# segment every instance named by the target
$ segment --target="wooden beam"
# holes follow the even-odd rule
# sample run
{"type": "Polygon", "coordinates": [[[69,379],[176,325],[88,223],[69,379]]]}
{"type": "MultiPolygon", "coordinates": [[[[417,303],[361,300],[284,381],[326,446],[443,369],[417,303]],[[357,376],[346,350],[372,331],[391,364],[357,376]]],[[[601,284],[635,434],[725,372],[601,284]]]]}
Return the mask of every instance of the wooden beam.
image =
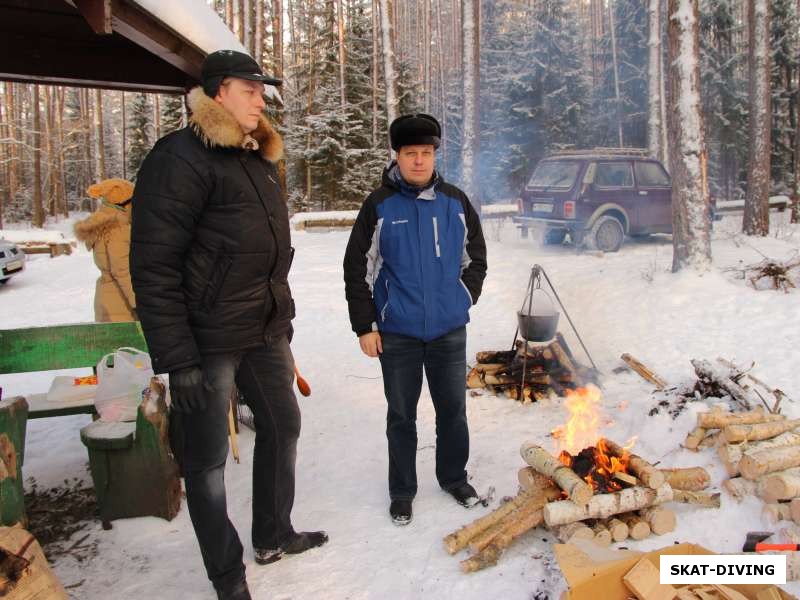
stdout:
{"type": "Polygon", "coordinates": [[[111,0],[73,0],[76,7],[81,14],[95,33],[101,35],[107,35],[113,33],[111,18],[111,0]]]}

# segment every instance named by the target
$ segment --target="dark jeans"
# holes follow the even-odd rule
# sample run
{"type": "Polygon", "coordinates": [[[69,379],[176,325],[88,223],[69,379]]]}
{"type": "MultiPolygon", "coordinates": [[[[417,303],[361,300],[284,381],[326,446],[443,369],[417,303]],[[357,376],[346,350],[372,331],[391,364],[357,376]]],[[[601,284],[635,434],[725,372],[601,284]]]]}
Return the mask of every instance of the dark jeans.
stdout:
{"type": "Polygon", "coordinates": [[[252,529],[252,544],[258,548],[276,548],[293,533],[290,516],[294,499],[296,450],[301,421],[299,408],[292,387],[294,373],[293,358],[286,336],[270,345],[235,354],[206,355],[203,359],[202,368],[207,387],[207,411],[178,415],[181,422],[183,464],[188,508],[209,578],[217,588],[244,578],[243,549],[236,531],[227,514],[224,473],[228,450],[228,409],[235,381],[254,414],[256,433],[253,464],[252,529]]]}
{"type": "Polygon", "coordinates": [[[465,408],[466,388],[465,384],[466,366],[466,327],[460,327],[437,339],[427,342],[401,335],[381,333],[383,351],[380,358],[388,407],[387,416],[387,432],[389,455],[389,489],[391,499],[413,499],[417,491],[416,463],[417,441],[416,418],[424,368],[436,414],[436,476],[440,486],[447,491],[467,482],[466,464],[469,454],[469,435],[465,408]]]}

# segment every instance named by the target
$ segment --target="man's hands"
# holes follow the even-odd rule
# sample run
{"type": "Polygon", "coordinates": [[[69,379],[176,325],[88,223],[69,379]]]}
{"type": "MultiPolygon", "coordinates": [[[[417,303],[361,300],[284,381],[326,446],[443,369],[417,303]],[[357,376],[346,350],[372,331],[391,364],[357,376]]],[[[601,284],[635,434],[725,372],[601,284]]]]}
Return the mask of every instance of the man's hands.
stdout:
{"type": "Polygon", "coordinates": [[[382,351],[382,346],[381,337],[379,332],[370,332],[359,336],[359,343],[363,353],[370,357],[377,357],[382,351]]]}
{"type": "Polygon", "coordinates": [[[206,399],[202,371],[198,366],[191,366],[169,373],[169,383],[171,399],[171,408],[177,412],[188,414],[194,411],[202,412],[206,410],[206,399]]]}

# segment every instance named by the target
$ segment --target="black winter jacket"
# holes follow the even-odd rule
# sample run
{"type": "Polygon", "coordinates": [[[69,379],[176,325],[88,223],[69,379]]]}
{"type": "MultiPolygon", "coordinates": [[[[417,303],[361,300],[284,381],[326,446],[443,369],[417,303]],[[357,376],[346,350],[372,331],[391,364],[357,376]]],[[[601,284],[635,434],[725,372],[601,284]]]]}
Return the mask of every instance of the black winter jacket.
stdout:
{"type": "Polygon", "coordinates": [[[243,149],[245,137],[232,115],[202,92],[200,87],[189,93],[190,125],[159,140],[146,158],[138,174],[133,201],[130,263],[132,280],[137,299],[137,309],[156,374],[200,364],[202,355],[247,350],[289,332],[295,311],[287,279],[292,257],[287,206],[281,201],[275,162],[282,156],[283,142],[264,117],[251,136],[258,144],[258,150],[243,149]]]}

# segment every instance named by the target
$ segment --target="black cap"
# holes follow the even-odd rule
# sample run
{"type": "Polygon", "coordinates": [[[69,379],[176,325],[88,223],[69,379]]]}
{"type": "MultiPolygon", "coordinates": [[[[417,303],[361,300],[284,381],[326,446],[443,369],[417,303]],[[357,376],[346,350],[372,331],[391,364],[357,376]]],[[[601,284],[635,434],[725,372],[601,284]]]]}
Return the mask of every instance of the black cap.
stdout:
{"type": "Polygon", "coordinates": [[[435,149],[441,145],[441,126],[433,116],[422,113],[399,116],[390,124],[389,133],[392,150],[398,151],[402,146],[413,145],[433,145],[435,149]]]}
{"type": "Polygon", "coordinates": [[[201,70],[201,79],[204,91],[209,97],[216,97],[221,81],[226,77],[234,77],[254,81],[260,81],[268,85],[279,86],[283,81],[264,74],[257,62],[247,54],[233,50],[219,50],[208,55],[203,62],[201,70]]]}

